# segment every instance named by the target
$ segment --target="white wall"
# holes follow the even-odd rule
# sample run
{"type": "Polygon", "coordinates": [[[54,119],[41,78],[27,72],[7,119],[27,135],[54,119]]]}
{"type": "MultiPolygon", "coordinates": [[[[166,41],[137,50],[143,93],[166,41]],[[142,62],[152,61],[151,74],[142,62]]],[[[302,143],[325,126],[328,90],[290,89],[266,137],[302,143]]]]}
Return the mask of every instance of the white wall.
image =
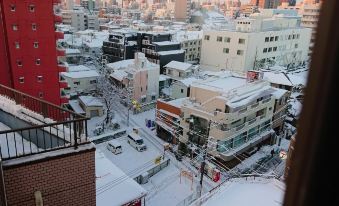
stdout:
{"type": "Polygon", "coordinates": [[[201,64],[203,69],[219,71],[222,69],[244,72],[253,69],[255,59],[260,60],[262,59],[275,57],[278,65],[286,65],[295,59],[292,58],[292,52],[297,52],[296,61],[306,61],[308,58],[309,45],[311,36],[311,30],[306,28],[290,28],[290,29],[255,32],[250,33],[231,31],[204,31],[204,34],[202,43],[201,64]],[[278,41],[269,42],[265,42],[265,37],[275,37],[278,36],[278,41]],[[288,35],[294,35],[300,34],[298,39],[288,40],[288,35]],[[272,52],[263,53],[263,48],[272,48],[272,52]],[[229,43],[224,41],[224,37],[232,38],[229,43]],[[222,42],[217,42],[217,36],[223,37],[222,42]],[[224,48],[229,48],[229,54],[223,53],[224,48]],[[245,39],[245,44],[239,44],[239,39],[245,39]],[[237,53],[238,49],[243,51],[243,55],[238,55],[237,53]],[[210,40],[205,39],[206,34],[210,36],[210,40]],[[273,47],[277,47],[277,51],[273,52],[273,47]],[[295,48],[295,44],[298,44],[298,48],[295,48]]]}
{"type": "Polygon", "coordinates": [[[97,77],[81,78],[71,78],[63,76],[64,78],[67,82],[70,89],[71,90],[66,90],[66,93],[71,93],[87,91],[95,90],[97,85],[96,83],[92,83],[91,85],[90,81],[95,80],[97,80],[97,77]],[[80,84],[78,85],[74,84],[74,82],[80,82],[80,84]]]}

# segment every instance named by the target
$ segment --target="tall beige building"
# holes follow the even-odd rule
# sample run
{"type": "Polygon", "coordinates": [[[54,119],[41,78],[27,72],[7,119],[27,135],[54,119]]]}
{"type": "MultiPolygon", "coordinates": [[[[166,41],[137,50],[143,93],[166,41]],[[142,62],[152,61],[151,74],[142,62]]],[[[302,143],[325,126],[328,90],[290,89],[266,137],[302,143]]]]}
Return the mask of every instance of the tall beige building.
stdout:
{"type": "Polygon", "coordinates": [[[174,16],[177,21],[189,22],[190,18],[190,12],[191,0],[176,0],[175,5],[174,16]]]}

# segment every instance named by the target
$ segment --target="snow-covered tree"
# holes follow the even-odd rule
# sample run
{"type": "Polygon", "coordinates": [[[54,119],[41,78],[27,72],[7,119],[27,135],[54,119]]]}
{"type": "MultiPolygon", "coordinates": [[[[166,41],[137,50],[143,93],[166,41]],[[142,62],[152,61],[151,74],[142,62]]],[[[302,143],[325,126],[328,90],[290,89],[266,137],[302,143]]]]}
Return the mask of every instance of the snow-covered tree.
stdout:
{"type": "Polygon", "coordinates": [[[116,86],[109,80],[109,77],[104,76],[106,75],[102,75],[98,78],[97,85],[97,90],[98,94],[101,98],[105,105],[107,110],[106,113],[106,117],[104,121],[107,125],[112,119],[114,114],[113,113],[113,103],[119,99],[119,97],[116,86]]]}

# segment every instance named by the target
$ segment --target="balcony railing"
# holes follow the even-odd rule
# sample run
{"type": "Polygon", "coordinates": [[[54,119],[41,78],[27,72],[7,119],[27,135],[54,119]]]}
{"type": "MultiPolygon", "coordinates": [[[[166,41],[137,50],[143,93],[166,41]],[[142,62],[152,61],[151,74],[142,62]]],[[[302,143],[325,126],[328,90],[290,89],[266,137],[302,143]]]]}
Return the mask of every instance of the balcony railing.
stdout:
{"type": "Polygon", "coordinates": [[[18,107],[20,111],[20,116],[4,111],[7,115],[26,126],[10,126],[14,129],[0,131],[0,154],[2,160],[7,160],[61,149],[66,148],[77,148],[80,144],[85,144],[89,142],[87,131],[87,122],[88,118],[58,106],[42,100],[23,93],[0,84],[0,95],[9,101],[14,105],[8,105],[9,108],[18,107]]]}

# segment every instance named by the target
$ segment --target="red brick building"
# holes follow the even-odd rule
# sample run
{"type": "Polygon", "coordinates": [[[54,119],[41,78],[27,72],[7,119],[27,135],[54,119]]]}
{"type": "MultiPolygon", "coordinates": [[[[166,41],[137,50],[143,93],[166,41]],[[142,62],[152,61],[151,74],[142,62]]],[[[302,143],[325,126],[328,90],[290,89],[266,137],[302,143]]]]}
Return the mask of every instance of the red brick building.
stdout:
{"type": "Polygon", "coordinates": [[[66,55],[64,51],[56,48],[56,40],[63,38],[63,33],[55,32],[55,24],[62,21],[61,17],[54,14],[54,5],[61,2],[59,0],[0,0],[0,83],[36,97],[41,98],[58,105],[69,102],[61,89],[67,87],[65,83],[60,81],[59,73],[66,70],[65,66],[58,62],[57,57],[66,55]]]}
{"type": "Polygon", "coordinates": [[[17,91],[13,89],[0,85],[0,181],[0,205],[36,206],[57,206],[61,205],[84,206],[96,206],[96,200],[95,151],[95,145],[89,141],[87,133],[87,122],[88,118],[67,110],[63,108],[17,91]],[[35,123],[39,120],[39,124],[35,123]]]}

